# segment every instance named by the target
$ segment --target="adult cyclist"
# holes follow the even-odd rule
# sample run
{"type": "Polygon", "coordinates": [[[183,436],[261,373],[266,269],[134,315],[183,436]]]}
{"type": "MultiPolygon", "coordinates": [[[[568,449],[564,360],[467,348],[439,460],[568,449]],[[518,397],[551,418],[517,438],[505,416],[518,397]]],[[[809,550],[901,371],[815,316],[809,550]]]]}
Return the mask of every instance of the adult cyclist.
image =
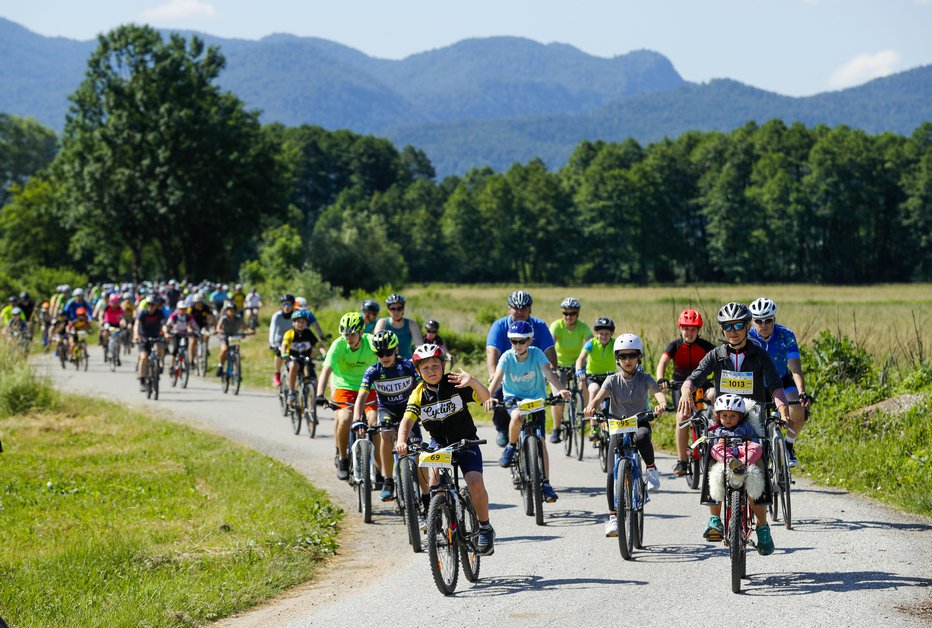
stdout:
{"type": "Polygon", "coordinates": [[[805,423],[805,409],[811,405],[811,399],[807,394],[797,340],[792,330],[775,322],[777,304],[769,298],[761,297],[752,302],[749,306],[754,325],[750,333],[750,338],[764,348],[772,358],[783,383],[786,396],[791,405],[789,411],[790,415],[789,432],[786,438],[787,456],[791,467],[797,466],[798,462],[793,446],[805,423]]]}
{"type": "Polygon", "coordinates": [[[391,315],[378,321],[374,329],[375,333],[387,329],[393,331],[398,339],[399,354],[406,359],[411,359],[414,347],[423,344],[423,339],[417,322],[404,316],[406,301],[401,294],[391,294],[386,299],[386,305],[391,315]]]}
{"type": "MultiPolygon", "coordinates": [[[[567,297],[560,303],[562,318],[552,322],[549,329],[553,338],[557,361],[557,374],[562,388],[567,388],[570,375],[575,369],[575,362],[585,344],[593,335],[591,330],[587,324],[579,320],[579,316],[581,305],[578,299],[571,297],[567,297]]],[[[554,428],[551,437],[551,443],[557,443],[561,441],[560,430],[564,409],[563,404],[553,405],[553,418],[554,428]]]]}
{"type": "Polygon", "coordinates": [[[273,386],[277,388],[281,385],[281,376],[282,358],[280,349],[285,333],[292,328],[292,317],[294,312],[295,298],[293,294],[287,293],[280,297],[280,310],[274,313],[270,321],[268,343],[274,357],[274,365],[273,386]]]}
{"type": "Polygon", "coordinates": [[[367,299],[362,302],[361,313],[364,323],[364,333],[374,333],[376,325],[378,322],[378,316],[380,309],[379,305],[375,300],[367,299]]]}

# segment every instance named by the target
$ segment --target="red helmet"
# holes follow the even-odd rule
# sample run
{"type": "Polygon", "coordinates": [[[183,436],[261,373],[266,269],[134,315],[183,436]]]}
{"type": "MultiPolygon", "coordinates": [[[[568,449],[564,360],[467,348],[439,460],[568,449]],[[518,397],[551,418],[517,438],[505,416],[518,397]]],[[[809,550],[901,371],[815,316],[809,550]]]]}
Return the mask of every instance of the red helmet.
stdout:
{"type": "Polygon", "coordinates": [[[685,309],[680,315],[678,319],[678,326],[697,327],[703,327],[703,321],[701,315],[696,310],[690,309],[685,309]]]}
{"type": "Polygon", "coordinates": [[[75,311],[76,316],[84,316],[87,314],[87,310],[83,307],[78,307],[75,311]]]}

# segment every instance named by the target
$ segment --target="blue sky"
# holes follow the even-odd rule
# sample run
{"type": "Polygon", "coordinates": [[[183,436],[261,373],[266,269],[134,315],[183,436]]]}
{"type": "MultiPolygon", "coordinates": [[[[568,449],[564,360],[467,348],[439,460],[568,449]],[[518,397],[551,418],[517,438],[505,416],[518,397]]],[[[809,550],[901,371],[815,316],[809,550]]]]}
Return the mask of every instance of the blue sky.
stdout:
{"type": "Polygon", "coordinates": [[[168,28],[192,29],[223,37],[254,39],[280,32],[331,39],[378,57],[396,59],[468,38],[501,35],[523,36],[542,42],[569,43],[591,54],[608,57],[639,49],[651,49],[666,55],[685,79],[700,82],[725,77],[787,95],[806,95],[856,85],[878,77],[932,62],[932,0],[541,0],[327,0],[83,0],[0,0],[0,15],[41,34],[85,40],[122,23],[133,22],[168,28]]]}

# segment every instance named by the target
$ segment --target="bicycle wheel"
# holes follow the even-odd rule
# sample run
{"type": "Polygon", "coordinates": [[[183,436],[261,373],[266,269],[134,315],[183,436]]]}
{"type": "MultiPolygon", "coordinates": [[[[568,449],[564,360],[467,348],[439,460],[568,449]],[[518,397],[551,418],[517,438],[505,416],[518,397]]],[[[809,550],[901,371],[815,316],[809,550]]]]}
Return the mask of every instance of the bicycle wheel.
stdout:
{"type": "Polygon", "coordinates": [[[632,555],[633,539],[629,539],[627,522],[630,517],[631,492],[630,487],[630,482],[625,482],[630,474],[629,463],[627,459],[622,458],[618,464],[614,479],[614,492],[616,516],[618,527],[618,539],[619,549],[623,559],[631,561],[632,555]]]}
{"type": "Polygon", "coordinates": [[[354,462],[355,470],[357,477],[358,504],[365,523],[372,523],[372,489],[371,466],[371,451],[372,443],[366,439],[360,439],[356,448],[356,458],[354,462]]]}
{"type": "Polygon", "coordinates": [[[745,569],[745,554],[746,548],[743,535],[745,524],[744,520],[746,511],[745,496],[742,490],[731,490],[729,499],[730,509],[727,533],[731,562],[731,586],[733,593],[741,593],[741,582],[745,569]]]}
{"type": "Polygon", "coordinates": [[[433,579],[439,591],[445,595],[451,595],[455,590],[458,578],[459,562],[458,542],[455,518],[452,505],[448,503],[446,495],[440,493],[434,495],[431,500],[428,512],[428,551],[433,579]]]}
{"type": "Polygon", "coordinates": [[[222,389],[225,394],[229,391],[231,374],[232,372],[232,359],[231,352],[228,351],[228,353],[225,367],[222,369],[221,374],[222,389]]]}
{"type": "Polygon", "coordinates": [[[299,435],[301,428],[304,408],[303,407],[303,400],[301,395],[296,396],[294,404],[289,406],[288,411],[294,435],[299,435]]]}
{"type": "Polygon", "coordinates": [[[574,440],[576,435],[575,426],[575,400],[572,396],[569,401],[565,403],[563,421],[561,425],[561,433],[563,441],[563,445],[565,456],[572,456],[574,440]]]}
{"type": "Polygon", "coordinates": [[[319,423],[317,412],[317,406],[310,394],[311,386],[306,384],[303,391],[304,398],[305,414],[305,418],[307,422],[309,437],[313,439],[316,435],[316,430],[319,423]]]}
{"type": "Polygon", "coordinates": [[[472,504],[468,488],[464,487],[460,489],[460,496],[463,501],[462,519],[458,528],[459,532],[458,547],[464,575],[469,582],[475,582],[479,579],[480,561],[480,556],[476,550],[476,545],[478,538],[479,523],[472,504]]]}
{"type": "Polygon", "coordinates": [[[239,352],[234,355],[234,364],[233,375],[234,379],[233,384],[235,386],[234,391],[234,395],[238,395],[240,388],[242,379],[241,368],[241,364],[239,352]]]}
{"type": "Polygon", "coordinates": [[[790,468],[788,462],[785,446],[785,442],[781,437],[774,441],[775,445],[773,455],[776,494],[773,496],[774,510],[777,508],[777,502],[779,499],[779,506],[782,510],[783,514],[784,525],[786,529],[791,529],[792,525],[791,504],[790,490],[791,484],[790,468]]]}
{"type": "Polygon", "coordinates": [[[81,354],[81,365],[84,371],[87,371],[89,366],[89,355],[85,347],[81,354]]]}
{"type": "Polygon", "coordinates": [[[65,348],[63,344],[59,343],[57,350],[62,369],[66,369],[67,365],[67,353],[65,348]]]}
{"type": "Polygon", "coordinates": [[[522,449],[518,451],[518,458],[516,462],[519,487],[522,497],[526,516],[534,516],[534,510],[533,491],[531,485],[532,482],[530,472],[526,446],[522,446],[522,449]]]}
{"type": "Polygon", "coordinates": [[[176,387],[180,375],[178,361],[177,356],[174,360],[172,367],[170,371],[170,376],[171,386],[176,387]]]}
{"type": "Polygon", "coordinates": [[[643,473],[643,468],[639,476],[634,482],[635,499],[633,503],[636,510],[636,515],[631,518],[636,520],[636,533],[634,536],[634,547],[638,549],[643,549],[644,523],[645,518],[646,490],[646,486],[643,473]]]}
{"type": "Polygon", "coordinates": [[[418,516],[420,508],[419,496],[420,494],[418,482],[417,470],[413,459],[409,457],[404,457],[399,459],[400,482],[399,489],[402,493],[404,506],[403,513],[408,533],[409,542],[414,552],[419,554],[422,550],[419,520],[418,516]]]}
{"type": "MultiPolygon", "coordinates": [[[[576,420],[578,435],[577,453],[576,454],[577,460],[582,460],[584,456],[584,445],[586,441],[586,425],[588,421],[581,415],[577,414],[576,420]]],[[[579,403],[580,399],[577,399],[577,407],[582,407],[579,403]]]]}
{"type": "Polygon", "coordinates": [[[542,485],[543,483],[543,463],[540,444],[537,435],[532,435],[527,438],[525,442],[528,461],[528,480],[530,484],[530,490],[533,500],[533,513],[535,517],[536,524],[540,526],[544,525],[542,485]]]}
{"type": "Polygon", "coordinates": [[[606,473],[608,472],[608,444],[605,438],[601,434],[596,444],[598,451],[598,457],[602,471],[606,473]]]}
{"type": "Polygon", "coordinates": [[[181,371],[182,387],[186,389],[188,384],[190,373],[190,369],[187,356],[186,354],[182,354],[181,371]]]}
{"type": "Polygon", "coordinates": [[[158,400],[159,394],[160,365],[157,359],[156,360],[153,367],[152,364],[153,364],[150,360],[150,369],[152,369],[152,375],[151,373],[153,396],[154,400],[158,400]]]}

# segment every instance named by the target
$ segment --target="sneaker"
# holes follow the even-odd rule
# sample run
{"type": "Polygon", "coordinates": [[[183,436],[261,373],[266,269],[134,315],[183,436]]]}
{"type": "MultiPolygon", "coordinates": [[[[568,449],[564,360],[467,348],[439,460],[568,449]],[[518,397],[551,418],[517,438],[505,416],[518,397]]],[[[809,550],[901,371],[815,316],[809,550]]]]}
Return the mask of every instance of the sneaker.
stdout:
{"type": "Polygon", "coordinates": [[[428,523],[426,518],[424,517],[419,517],[419,528],[422,534],[427,534],[428,528],[428,523]]]}
{"type": "Polygon", "coordinates": [[[349,480],[349,458],[342,458],[338,460],[337,471],[337,476],[339,480],[349,480]]]}
{"type": "Polygon", "coordinates": [[[544,482],[542,488],[543,498],[545,502],[549,503],[553,503],[557,501],[558,497],[554,490],[549,482],[544,482]]]}
{"type": "Polygon", "coordinates": [[[724,528],[721,517],[712,515],[709,519],[708,526],[702,537],[711,542],[721,541],[723,538],[724,528]]]}
{"type": "Polygon", "coordinates": [[[491,556],[494,552],[494,539],[495,535],[494,530],[491,525],[480,526],[476,544],[476,551],[481,556],[491,556]]]}
{"type": "Polygon", "coordinates": [[[296,400],[297,396],[296,397],[296,392],[292,391],[291,390],[288,394],[288,403],[293,406],[296,400]]]}
{"type": "Polygon", "coordinates": [[[379,490],[384,487],[385,481],[384,476],[377,472],[376,471],[374,489],[379,490]]]}
{"type": "Polygon", "coordinates": [[[796,467],[798,464],[798,460],[794,448],[794,443],[787,442],[785,443],[788,462],[790,467],[796,467]]]}
{"type": "Polygon", "coordinates": [[[760,555],[765,556],[772,554],[775,548],[769,525],[759,526],[756,528],[757,540],[757,550],[760,555]]]}
{"type": "Polygon", "coordinates": [[[281,386],[281,374],[279,373],[275,373],[273,377],[273,386],[277,388],[281,386]]]}
{"type": "Polygon", "coordinates": [[[675,476],[685,476],[687,473],[687,462],[684,460],[678,460],[674,468],[673,472],[675,476]]]}
{"type": "Polygon", "coordinates": [[[385,502],[393,501],[395,498],[394,483],[393,479],[389,478],[384,481],[382,489],[380,495],[382,501],[385,502]]]}
{"type": "Polygon", "coordinates": [[[516,445],[508,444],[504,449],[500,458],[499,461],[500,466],[506,468],[511,466],[513,458],[515,454],[516,450],[516,445]]]}
{"type": "Polygon", "coordinates": [[[652,467],[647,469],[646,479],[652,490],[657,490],[660,486],[660,481],[659,472],[656,467],[652,467]]]}
{"type": "Polygon", "coordinates": [[[740,460],[736,458],[729,459],[729,467],[735,475],[743,475],[746,471],[746,467],[740,460]]]}
{"type": "Polygon", "coordinates": [[[144,380],[139,380],[139,388],[140,392],[146,392],[146,384],[144,380]]]}
{"type": "Polygon", "coordinates": [[[618,524],[616,515],[611,515],[605,527],[605,536],[608,538],[616,538],[618,535],[618,524]]]}
{"type": "Polygon", "coordinates": [[[561,428],[554,428],[554,429],[550,437],[550,443],[556,444],[561,442],[561,428]]]}
{"type": "Polygon", "coordinates": [[[500,447],[504,447],[508,444],[507,439],[507,435],[503,432],[498,432],[498,435],[496,439],[496,444],[500,447]]]}

